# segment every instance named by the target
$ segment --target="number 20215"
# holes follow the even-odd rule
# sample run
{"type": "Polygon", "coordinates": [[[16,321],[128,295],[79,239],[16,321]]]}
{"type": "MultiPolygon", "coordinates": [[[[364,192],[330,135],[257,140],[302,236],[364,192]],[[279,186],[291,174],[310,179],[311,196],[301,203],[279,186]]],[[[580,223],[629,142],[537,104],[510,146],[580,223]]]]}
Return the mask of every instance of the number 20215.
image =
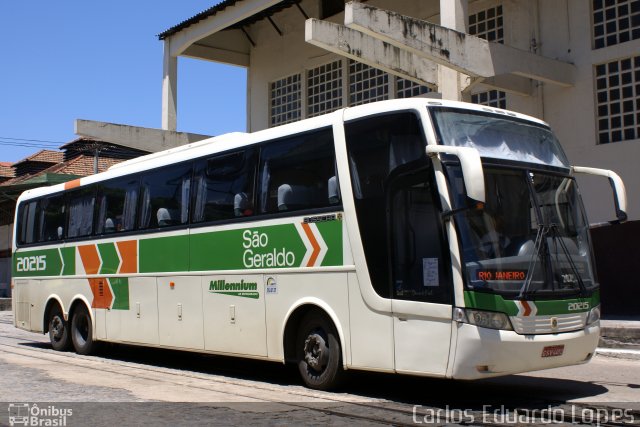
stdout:
{"type": "Polygon", "coordinates": [[[46,270],[46,255],[39,255],[41,256],[36,256],[22,257],[17,260],[16,270],[20,272],[37,271],[42,271],[46,270]]]}

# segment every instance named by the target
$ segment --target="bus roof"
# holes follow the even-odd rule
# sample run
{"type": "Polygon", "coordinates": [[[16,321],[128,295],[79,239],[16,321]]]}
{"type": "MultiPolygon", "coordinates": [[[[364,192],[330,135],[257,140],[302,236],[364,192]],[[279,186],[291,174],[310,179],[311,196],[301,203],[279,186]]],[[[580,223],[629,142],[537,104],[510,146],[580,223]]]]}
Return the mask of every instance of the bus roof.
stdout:
{"type": "MultiPolygon", "coordinates": [[[[451,107],[512,117],[547,126],[545,122],[536,118],[507,110],[463,102],[443,100],[425,97],[381,101],[345,108],[323,115],[251,133],[239,132],[232,132],[181,146],[150,154],[126,161],[113,166],[106,171],[101,173],[80,178],[75,184],[83,185],[92,183],[170,164],[258,143],[267,140],[274,139],[323,127],[329,126],[336,122],[347,120],[352,116],[374,115],[388,112],[411,109],[419,110],[425,107],[451,107]]],[[[31,198],[62,191],[70,187],[69,182],[48,187],[43,187],[27,190],[20,196],[19,200],[31,198]]]]}

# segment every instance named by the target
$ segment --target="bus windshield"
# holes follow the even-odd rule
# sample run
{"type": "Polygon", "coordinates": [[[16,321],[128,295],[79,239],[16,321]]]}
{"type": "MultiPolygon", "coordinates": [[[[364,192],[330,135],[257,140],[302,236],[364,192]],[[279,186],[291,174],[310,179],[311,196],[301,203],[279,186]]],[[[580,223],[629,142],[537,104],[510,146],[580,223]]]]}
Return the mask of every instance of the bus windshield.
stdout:
{"type": "MultiPolygon", "coordinates": [[[[514,297],[525,297],[589,292],[595,288],[587,224],[574,179],[570,177],[522,170],[492,168],[486,167],[485,172],[487,199],[483,209],[464,209],[455,215],[460,234],[469,287],[473,290],[486,290],[505,294],[514,297]]],[[[458,175],[453,180],[461,190],[462,178],[458,175]]]]}
{"type": "Polygon", "coordinates": [[[471,147],[476,148],[482,157],[506,159],[568,168],[569,163],[558,140],[549,128],[543,125],[527,121],[510,116],[484,112],[442,107],[430,108],[439,139],[442,145],[471,147]]]}

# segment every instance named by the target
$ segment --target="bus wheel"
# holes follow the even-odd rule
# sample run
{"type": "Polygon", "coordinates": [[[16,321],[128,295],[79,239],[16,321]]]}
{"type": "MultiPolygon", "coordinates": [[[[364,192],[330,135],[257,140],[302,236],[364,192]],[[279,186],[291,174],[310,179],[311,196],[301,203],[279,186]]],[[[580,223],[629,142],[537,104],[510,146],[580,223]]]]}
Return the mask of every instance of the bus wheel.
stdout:
{"type": "Polygon", "coordinates": [[[333,325],[326,317],[314,312],[309,312],[303,319],[298,330],[297,351],[298,368],[303,380],[308,387],[321,390],[326,390],[336,387],[339,383],[343,373],[341,361],[341,351],[338,337],[333,325]]]}
{"type": "Polygon", "coordinates": [[[68,351],[71,345],[71,341],[68,322],[65,321],[61,308],[55,303],[50,312],[48,322],[48,331],[51,344],[53,349],[57,351],[68,351]]]}
{"type": "Polygon", "coordinates": [[[77,353],[83,355],[89,355],[94,351],[95,347],[92,334],[92,325],[91,318],[87,309],[84,305],[80,304],[74,312],[71,323],[71,336],[74,348],[77,353]]]}

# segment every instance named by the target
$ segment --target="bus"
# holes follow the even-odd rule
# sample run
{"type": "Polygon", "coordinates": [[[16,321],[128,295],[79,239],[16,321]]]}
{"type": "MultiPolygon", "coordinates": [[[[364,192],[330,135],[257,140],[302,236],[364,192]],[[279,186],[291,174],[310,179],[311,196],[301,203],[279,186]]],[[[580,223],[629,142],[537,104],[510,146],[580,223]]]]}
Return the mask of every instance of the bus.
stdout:
{"type": "Polygon", "coordinates": [[[577,172],[599,175],[611,180],[618,222],[626,219],[626,196],[622,180],[612,171],[571,166],[550,127],[540,120],[510,111],[466,103],[419,98],[371,103],[252,133],[231,133],[123,162],[105,172],[53,186],[25,191],[18,199],[15,219],[13,265],[13,302],[15,327],[49,335],[53,349],[90,355],[101,341],[260,359],[297,365],[306,387],[327,390],[337,385],[349,369],[460,379],[475,379],[583,363],[593,356],[599,337],[599,293],[587,220],[575,178],[577,172]]]}

